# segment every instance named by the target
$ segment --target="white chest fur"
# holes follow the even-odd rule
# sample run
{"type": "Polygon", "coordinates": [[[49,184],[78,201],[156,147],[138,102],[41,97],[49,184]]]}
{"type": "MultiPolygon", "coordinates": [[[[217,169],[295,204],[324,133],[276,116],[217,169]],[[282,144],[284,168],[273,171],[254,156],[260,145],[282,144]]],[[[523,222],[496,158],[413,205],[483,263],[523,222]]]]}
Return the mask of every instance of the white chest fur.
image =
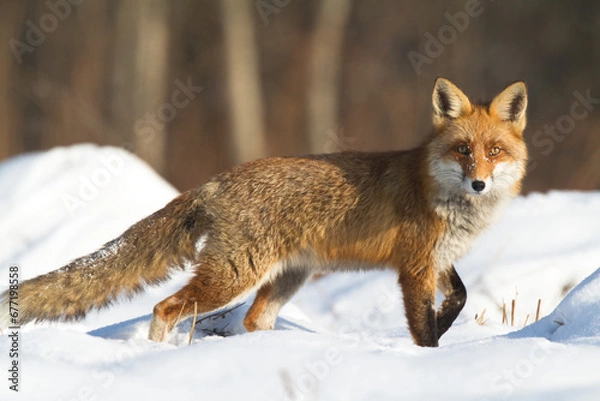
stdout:
{"type": "Polygon", "coordinates": [[[491,195],[478,197],[470,196],[454,197],[436,200],[434,208],[437,214],[445,220],[446,227],[442,235],[437,242],[434,251],[434,256],[437,270],[448,269],[455,261],[467,253],[477,236],[491,223],[495,221],[500,211],[510,198],[491,195]]]}

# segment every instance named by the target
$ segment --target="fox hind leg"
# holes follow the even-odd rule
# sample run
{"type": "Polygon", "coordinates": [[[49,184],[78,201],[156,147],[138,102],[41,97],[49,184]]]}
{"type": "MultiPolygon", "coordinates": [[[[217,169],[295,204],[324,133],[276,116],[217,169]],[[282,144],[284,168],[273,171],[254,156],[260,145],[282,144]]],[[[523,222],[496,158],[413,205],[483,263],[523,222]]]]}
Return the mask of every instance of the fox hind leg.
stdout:
{"type": "Polygon", "coordinates": [[[197,273],[184,288],[157,304],[154,308],[148,336],[150,340],[161,342],[167,341],[168,333],[180,322],[193,315],[195,306],[199,314],[207,313],[223,308],[253,288],[259,280],[259,276],[246,277],[238,273],[239,268],[234,269],[235,273],[229,274],[227,268],[220,268],[216,265],[201,265],[197,273]]]}
{"type": "Polygon", "coordinates": [[[154,307],[148,338],[153,341],[160,342],[166,342],[169,333],[178,322],[190,316],[194,306],[194,302],[190,302],[186,299],[181,297],[182,294],[177,293],[162,301],[154,307]]]}
{"type": "Polygon", "coordinates": [[[262,285],[258,291],[255,299],[244,320],[244,325],[249,332],[257,330],[268,330],[273,328],[278,314],[283,305],[289,300],[306,281],[311,274],[307,269],[292,268],[281,273],[272,280],[262,285]]]}

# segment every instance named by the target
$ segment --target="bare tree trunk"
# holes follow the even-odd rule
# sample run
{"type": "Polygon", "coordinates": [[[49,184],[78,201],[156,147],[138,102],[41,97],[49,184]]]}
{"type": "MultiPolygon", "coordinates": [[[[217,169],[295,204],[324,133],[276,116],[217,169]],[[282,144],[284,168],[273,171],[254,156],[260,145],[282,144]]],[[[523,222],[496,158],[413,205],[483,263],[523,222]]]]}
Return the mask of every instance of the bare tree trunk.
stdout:
{"type": "MultiPolygon", "coordinates": [[[[11,87],[11,83],[16,82],[18,73],[13,66],[17,65],[15,55],[12,51],[5,48],[4,57],[0,57],[0,161],[22,150],[15,139],[19,137],[18,128],[18,121],[20,115],[15,103],[15,96],[11,87]]],[[[22,21],[25,8],[25,4],[21,2],[9,2],[3,5],[3,11],[0,17],[0,42],[4,44],[10,44],[10,40],[19,40],[19,28],[22,21]]]]}
{"type": "Polygon", "coordinates": [[[120,2],[116,28],[117,30],[113,94],[113,105],[114,125],[119,141],[118,145],[132,146],[135,153],[150,164],[160,175],[165,173],[166,126],[175,116],[177,111],[174,105],[170,104],[170,96],[166,96],[167,83],[165,79],[167,70],[169,33],[168,22],[169,2],[164,0],[134,0],[120,2]]]}
{"type": "Polygon", "coordinates": [[[339,89],[343,40],[345,28],[351,9],[352,0],[323,0],[318,14],[315,31],[312,40],[312,59],[309,67],[308,120],[310,148],[312,153],[319,153],[337,150],[332,148],[331,144],[339,144],[343,139],[338,125],[339,89]]]}
{"type": "Polygon", "coordinates": [[[231,103],[231,115],[234,152],[234,163],[239,163],[263,157],[266,152],[266,145],[262,94],[257,55],[258,51],[255,40],[254,18],[252,12],[251,2],[247,0],[221,0],[223,13],[225,44],[227,56],[227,66],[229,99],[231,103]]]}

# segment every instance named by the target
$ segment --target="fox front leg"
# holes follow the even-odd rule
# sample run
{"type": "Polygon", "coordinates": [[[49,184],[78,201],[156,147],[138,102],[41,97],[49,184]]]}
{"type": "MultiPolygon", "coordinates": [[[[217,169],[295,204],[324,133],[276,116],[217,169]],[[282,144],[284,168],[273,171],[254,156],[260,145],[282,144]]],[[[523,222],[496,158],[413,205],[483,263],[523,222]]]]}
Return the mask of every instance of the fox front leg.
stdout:
{"type": "Polygon", "coordinates": [[[438,347],[438,332],[436,319],[435,304],[436,278],[434,269],[430,268],[426,268],[421,271],[415,273],[411,272],[400,274],[399,281],[403,295],[405,311],[410,331],[414,341],[419,346],[438,347]]]}
{"type": "Polygon", "coordinates": [[[437,329],[438,339],[448,330],[463,308],[466,302],[467,295],[465,286],[456,271],[453,265],[448,268],[438,273],[438,280],[437,284],[445,299],[442,303],[437,313],[437,329]]]}

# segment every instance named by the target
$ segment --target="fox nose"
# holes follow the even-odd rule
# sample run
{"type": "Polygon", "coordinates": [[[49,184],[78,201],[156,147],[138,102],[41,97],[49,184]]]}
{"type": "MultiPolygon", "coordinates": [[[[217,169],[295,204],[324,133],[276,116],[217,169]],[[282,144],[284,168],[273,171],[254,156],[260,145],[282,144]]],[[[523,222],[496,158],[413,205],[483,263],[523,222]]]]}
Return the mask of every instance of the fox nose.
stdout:
{"type": "Polygon", "coordinates": [[[473,190],[477,191],[475,192],[480,192],[484,190],[485,186],[485,182],[480,180],[475,180],[477,181],[473,181],[471,187],[472,185],[473,190]]]}

